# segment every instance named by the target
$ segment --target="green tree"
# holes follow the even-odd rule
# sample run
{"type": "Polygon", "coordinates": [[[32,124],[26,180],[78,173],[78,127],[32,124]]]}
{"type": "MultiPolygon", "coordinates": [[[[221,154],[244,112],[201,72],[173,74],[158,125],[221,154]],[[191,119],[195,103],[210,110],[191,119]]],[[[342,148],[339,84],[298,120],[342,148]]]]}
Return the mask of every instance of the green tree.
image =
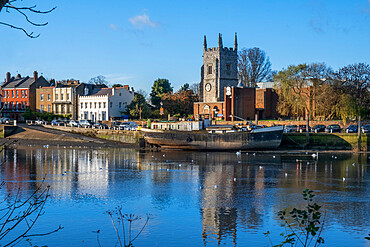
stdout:
{"type": "Polygon", "coordinates": [[[123,85],[118,83],[112,85],[113,88],[118,87],[123,87],[123,85]]]}
{"type": "MultiPolygon", "coordinates": [[[[308,113],[311,116],[316,116],[316,108],[317,104],[315,104],[317,98],[320,98],[321,94],[324,93],[323,88],[330,80],[329,80],[332,70],[323,63],[313,63],[309,65],[307,64],[291,65],[281,71],[274,76],[275,88],[279,94],[278,111],[281,115],[290,116],[294,115],[299,116],[304,116],[308,113]]],[[[332,110],[333,106],[327,106],[332,110]]]]}
{"type": "Polygon", "coordinates": [[[152,87],[152,90],[150,94],[150,98],[151,102],[155,107],[159,108],[161,100],[161,98],[164,94],[169,93],[173,91],[173,88],[170,83],[168,79],[162,79],[158,78],[154,83],[152,87]]]}
{"type": "Polygon", "coordinates": [[[125,113],[126,114],[135,119],[149,118],[151,112],[149,107],[143,95],[139,94],[140,93],[135,93],[135,95],[133,101],[128,105],[126,110],[125,113]]]}

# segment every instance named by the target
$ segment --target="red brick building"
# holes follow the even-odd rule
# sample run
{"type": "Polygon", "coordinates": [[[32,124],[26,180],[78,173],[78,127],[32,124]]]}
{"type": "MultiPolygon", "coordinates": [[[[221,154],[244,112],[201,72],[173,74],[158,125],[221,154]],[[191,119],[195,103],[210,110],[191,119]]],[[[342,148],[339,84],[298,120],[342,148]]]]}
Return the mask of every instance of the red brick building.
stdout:
{"type": "Polygon", "coordinates": [[[44,86],[49,86],[49,82],[45,80],[42,76],[38,77],[37,71],[34,72],[34,77],[28,77],[30,76],[23,77],[19,74],[15,78],[11,76],[10,72],[7,73],[5,81],[1,87],[1,116],[6,117],[20,121],[23,119],[21,115],[28,108],[35,112],[36,108],[36,88],[44,86]]]}

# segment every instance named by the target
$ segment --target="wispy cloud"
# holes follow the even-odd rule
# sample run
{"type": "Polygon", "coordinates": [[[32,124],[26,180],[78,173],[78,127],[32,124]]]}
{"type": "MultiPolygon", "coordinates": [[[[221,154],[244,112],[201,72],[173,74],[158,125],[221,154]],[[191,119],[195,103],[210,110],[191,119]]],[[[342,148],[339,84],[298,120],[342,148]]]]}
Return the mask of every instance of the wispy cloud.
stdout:
{"type": "Polygon", "coordinates": [[[148,17],[145,13],[142,15],[138,15],[128,19],[128,21],[132,24],[135,29],[143,29],[144,27],[148,27],[155,28],[160,24],[158,22],[150,20],[149,15],[148,17]]]}
{"type": "Polygon", "coordinates": [[[109,28],[113,30],[118,30],[119,28],[114,24],[109,24],[109,28]]]}
{"type": "Polygon", "coordinates": [[[118,83],[130,83],[126,81],[134,78],[136,77],[132,75],[122,74],[106,74],[108,75],[104,75],[109,83],[113,83],[111,84],[118,83]]]}

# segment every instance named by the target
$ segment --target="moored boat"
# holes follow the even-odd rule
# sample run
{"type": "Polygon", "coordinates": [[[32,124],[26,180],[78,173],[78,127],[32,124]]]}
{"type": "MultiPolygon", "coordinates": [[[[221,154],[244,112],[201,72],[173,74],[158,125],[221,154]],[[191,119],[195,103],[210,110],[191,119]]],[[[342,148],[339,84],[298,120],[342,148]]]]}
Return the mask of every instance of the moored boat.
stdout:
{"type": "Polygon", "coordinates": [[[282,138],[284,126],[275,126],[248,131],[244,129],[216,128],[207,130],[191,131],[165,130],[153,129],[148,129],[142,128],[141,130],[147,144],[158,147],[164,148],[179,149],[202,150],[250,150],[275,149],[280,145],[282,138]]]}

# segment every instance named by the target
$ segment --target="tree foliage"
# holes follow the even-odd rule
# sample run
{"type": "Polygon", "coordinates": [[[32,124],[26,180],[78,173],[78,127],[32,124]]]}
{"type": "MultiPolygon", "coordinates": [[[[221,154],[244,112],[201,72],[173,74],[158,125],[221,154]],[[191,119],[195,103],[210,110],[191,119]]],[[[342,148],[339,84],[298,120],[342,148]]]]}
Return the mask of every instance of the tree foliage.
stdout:
{"type": "Polygon", "coordinates": [[[263,81],[271,72],[271,64],[269,60],[264,51],[256,47],[252,48],[246,49],[241,50],[238,55],[238,65],[239,77],[244,85],[248,87],[255,87],[258,85],[255,83],[263,81]]]}
{"type": "Polygon", "coordinates": [[[163,106],[170,114],[185,117],[192,114],[193,112],[193,105],[197,100],[198,99],[193,90],[191,90],[189,85],[190,84],[186,83],[180,88],[180,90],[175,93],[170,92],[163,95],[162,98],[163,106]]]}
{"type": "Polygon", "coordinates": [[[150,94],[150,98],[151,102],[155,107],[159,108],[162,96],[173,91],[173,88],[170,83],[168,79],[162,79],[158,78],[154,83],[152,87],[152,90],[150,94]]]}
{"type": "MultiPolygon", "coordinates": [[[[38,9],[36,5],[30,6],[23,5],[23,1],[19,0],[0,0],[0,14],[3,9],[8,13],[14,12],[24,17],[26,22],[31,25],[36,27],[45,26],[49,23],[47,22],[41,23],[37,23],[31,20],[30,18],[30,14],[47,14],[55,10],[57,8],[55,7],[45,11],[40,11],[42,10],[38,9]]],[[[9,27],[15,29],[23,31],[26,35],[27,36],[31,38],[35,38],[39,37],[40,34],[36,35],[32,32],[27,31],[25,28],[4,22],[0,22],[0,25],[4,25],[9,27]]]]}
{"type": "Polygon", "coordinates": [[[118,87],[123,87],[123,85],[118,83],[112,85],[113,88],[118,87]]]}
{"type": "Polygon", "coordinates": [[[144,97],[144,96],[139,93],[135,93],[134,99],[133,100],[127,107],[125,113],[126,114],[132,118],[136,119],[149,118],[151,112],[149,107],[144,97]]]}

